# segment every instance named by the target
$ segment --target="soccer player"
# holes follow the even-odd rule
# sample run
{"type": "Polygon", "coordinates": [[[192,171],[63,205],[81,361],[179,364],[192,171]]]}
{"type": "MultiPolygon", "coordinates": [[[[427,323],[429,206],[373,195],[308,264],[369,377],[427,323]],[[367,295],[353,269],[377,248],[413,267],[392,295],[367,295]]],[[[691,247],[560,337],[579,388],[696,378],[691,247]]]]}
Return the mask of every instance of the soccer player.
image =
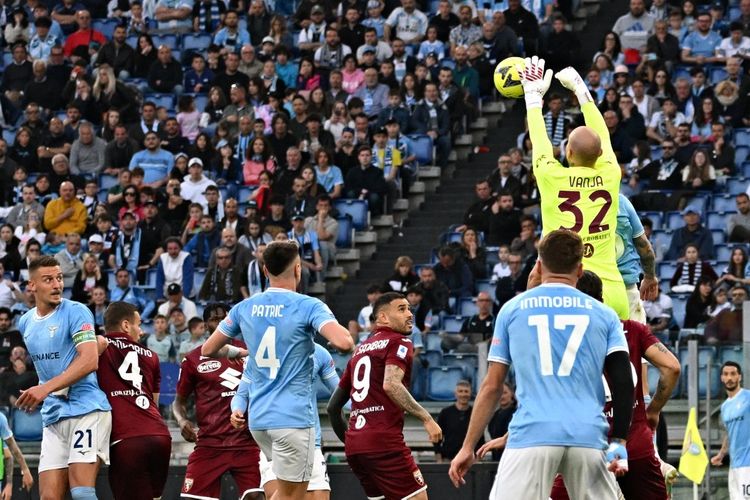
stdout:
{"type": "Polygon", "coordinates": [[[120,301],[111,303],[106,310],[104,319],[105,337],[98,337],[101,352],[97,374],[100,387],[105,392],[112,408],[112,425],[110,453],[109,481],[115,500],[149,500],[160,498],[167,478],[171,451],[171,435],[158,409],[158,400],[161,374],[158,355],[137,342],[142,337],[140,316],[136,307],[129,303],[120,301]]]}
{"type": "Polygon", "coordinates": [[[728,360],[722,365],[721,374],[721,381],[727,393],[727,398],[721,407],[721,419],[727,431],[727,435],[724,439],[719,453],[711,458],[711,465],[720,466],[728,451],[731,459],[728,482],[730,500],[745,500],[749,497],[750,489],[750,390],[741,388],[742,376],[742,370],[739,364],[728,360]]]}
{"type": "Polygon", "coordinates": [[[269,244],[263,254],[264,270],[271,285],[263,293],[254,295],[234,306],[202,347],[202,356],[235,358],[249,354],[244,372],[247,380],[251,381],[249,423],[251,433],[265,455],[272,463],[272,470],[278,481],[277,499],[304,499],[314,463],[315,417],[317,411],[314,391],[312,387],[314,346],[313,337],[317,331],[330,342],[333,347],[348,352],[354,347],[349,331],[338,323],[328,307],[318,299],[295,293],[301,278],[301,267],[298,244],[294,241],[276,241],[269,244]],[[241,336],[244,340],[247,350],[226,344],[241,336]]]}
{"type": "MultiPolygon", "coordinates": [[[[23,488],[30,492],[34,484],[34,480],[22,452],[19,447],[14,438],[6,417],[1,411],[0,414],[0,440],[5,448],[12,454],[12,458],[18,464],[22,474],[22,478],[23,488]]],[[[12,469],[10,472],[12,478],[12,469]]],[[[2,478],[1,473],[0,478],[2,478]]]]}
{"type": "Polygon", "coordinates": [[[13,470],[14,466],[13,457],[8,448],[4,446],[4,442],[0,438],[0,450],[1,454],[0,459],[0,497],[4,500],[12,498],[13,490],[13,470]]]}
{"type": "Polygon", "coordinates": [[[497,320],[489,354],[489,369],[476,400],[464,445],[452,462],[449,474],[455,486],[463,485],[463,477],[475,460],[474,449],[492,415],[502,393],[505,377],[512,362],[515,368],[519,406],[510,425],[507,445],[489,498],[548,498],[556,472],[563,473],[573,499],[609,499],[615,497],[615,480],[609,470],[621,475],[627,471],[626,439],[632,410],[634,388],[626,341],[619,320],[612,310],[574,288],[581,274],[584,245],[579,235],[569,230],[555,230],[548,233],[539,245],[538,271],[541,275],[542,285],[516,296],[502,308],[497,320]],[[609,376],[613,417],[611,443],[607,445],[607,423],[602,410],[605,402],[602,375],[605,367],[609,376]]]}
{"type": "MultiPolygon", "coordinates": [[[[256,494],[260,492],[259,447],[248,433],[233,427],[230,422],[231,409],[230,404],[241,381],[243,366],[242,359],[209,359],[201,355],[200,345],[188,353],[182,362],[175,400],[172,407],[183,437],[190,442],[195,442],[196,446],[189,458],[180,498],[219,499],[221,490],[221,479],[224,473],[230,473],[237,484],[240,498],[257,498],[256,494]],[[195,409],[198,432],[187,417],[187,400],[195,394],[195,409]]],[[[214,327],[227,315],[227,307],[222,304],[210,304],[204,310],[204,321],[214,327]]]]}
{"type": "Polygon", "coordinates": [[[404,441],[403,428],[405,410],[422,421],[431,442],[436,443],[442,441],[442,431],[429,412],[416,402],[408,391],[413,355],[413,345],[408,336],[412,333],[413,316],[406,298],[398,292],[388,292],[379,297],[373,305],[374,332],[360,344],[349,361],[338,387],[330,399],[327,410],[334,432],[345,445],[347,460],[352,470],[358,478],[368,498],[427,500],[427,488],[421,473],[404,441]],[[352,408],[348,427],[342,416],[342,409],[351,396],[352,408]]]}
{"type": "Polygon", "coordinates": [[[64,499],[68,486],[73,500],[96,500],[95,483],[101,463],[109,463],[109,439],[111,427],[110,405],[97,383],[98,352],[92,313],[85,305],[63,298],[63,275],[58,262],[51,256],[42,256],[29,263],[29,289],[35,294],[36,306],[23,315],[19,321],[19,327],[41,383],[22,392],[15,405],[22,411],[33,412],[40,404],[44,427],[38,468],[41,498],[64,499]]]}
{"type": "Polygon", "coordinates": [[[575,69],[568,67],[557,73],[556,77],[565,87],[575,92],[587,125],[575,129],[570,134],[564,154],[571,168],[564,168],[554,156],[552,144],[547,136],[545,120],[542,114],[543,97],[551,82],[552,70],[544,71],[545,61],[534,56],[525,60],[525,67],[520,73],[526,103],[529,132],[533,148],[533,168],[540,192],[544,235],[555,229],[568,229],[580,234],[584,245],[584,268],[594,272],[603,280],[605,303],[613,308],[621,319],[629,319],[629,306],[624,284],[616,265],[615,234],[617,222],[619,185],[621,178],[621,170],[611,145],[609,131],[585,83],[575,69]]]}
{"type": "Polygon", "coordinates": [[[646,235],[637,213],[629,199],[625,195],[619,194],[619,205],[617,217],[616,239],[617,266],[626,288],[629,307],[629,319],[643,324],[647,324],[645,311],[641,300],[655,300],[658,283],[655,266],[655,253],[646,235]],[[644,276],[641,282],[640,293],[637,285],[642,271],[644,276]]]}
{"type": "MultiPolygon", "coordinates": [[[[306,500],[327,500],[330,496],[330,486],[327,472],[326,461],[321,450],[321,438],[320,421],[316,411],[316,427],[315,455],[312,475],[307,487],[306,500]]],[[[332,393],[340,383],[331,354],[322,346],[316,343],[315,347],[313,376],[314,374],[313,388],[320,380],[332,393]]],[[[231,422],[237,428],[246,428],[245,416],[248,411],[250,403],[249,396],[250,383],[244,377],[231,403],[232,409],[231,422]]],[[[278,482],[272,471],[272,464],[261,452],[260,461],[261,486],[267,499],[271,499],[277,488],[278,482]]]]}

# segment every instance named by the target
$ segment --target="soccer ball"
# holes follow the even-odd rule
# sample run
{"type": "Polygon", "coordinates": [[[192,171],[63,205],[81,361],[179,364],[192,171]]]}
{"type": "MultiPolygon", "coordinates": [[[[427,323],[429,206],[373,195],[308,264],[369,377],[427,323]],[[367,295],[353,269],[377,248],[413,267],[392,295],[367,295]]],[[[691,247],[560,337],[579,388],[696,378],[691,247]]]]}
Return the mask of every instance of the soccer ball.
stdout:
{"type": "Polygon", "coordinates": [[[524,67],[525,63],[524,59],[519,57],[510,57],[503,60],[496,66],[493,78],[495,86],[499,93],[504,97],[517,99],[523,97],[523,90],[519,74],[516,66],[524,67]]]}

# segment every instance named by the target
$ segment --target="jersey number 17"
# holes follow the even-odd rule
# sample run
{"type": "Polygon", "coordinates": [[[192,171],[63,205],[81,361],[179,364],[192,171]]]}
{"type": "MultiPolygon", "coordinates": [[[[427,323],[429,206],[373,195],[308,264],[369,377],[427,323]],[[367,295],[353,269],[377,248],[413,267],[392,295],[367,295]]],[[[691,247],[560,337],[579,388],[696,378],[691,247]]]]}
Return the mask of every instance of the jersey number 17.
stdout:
{"type": "MultiPolygon", "coordinates": [[[[553,328],[557,331],[565,330],[572,325],[572,332],[568,340],[556,374],[560,377],[565,377],[570,375],[576,359],[577,354],[590,321],[589,315],[553,315],[553,328]]],[[[532,315],[527,318],[529,326],[536,328],[540,362],[540,368],[542,376],[553,376],[552,346],[549,315],[532,315]]]]}

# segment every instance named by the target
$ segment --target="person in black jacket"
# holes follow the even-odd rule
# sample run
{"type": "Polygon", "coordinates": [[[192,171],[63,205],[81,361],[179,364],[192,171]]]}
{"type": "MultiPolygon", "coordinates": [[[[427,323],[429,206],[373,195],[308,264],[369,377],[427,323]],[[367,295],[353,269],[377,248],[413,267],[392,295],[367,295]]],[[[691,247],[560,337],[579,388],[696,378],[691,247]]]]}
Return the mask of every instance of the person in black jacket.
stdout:
{"type": "Polygon", "coordinates": [[[497,195],[495,203],[491,206],[491,213],[489,217],[489,230],[486,236],[486,244],[492,246],[498,246],[504,244],[510,245],[513,239],[520,235],[521,229],[520,220],[522,212],[514,207],[514,202],[512,194],[507,191],[502,191],[497,195]]]}
{"type": "Polygon", "coordinates": [[[382,170],[372,165],[372,151],[370,146],[364,145],[358,149],[358,155],[359,165],[349,171],[346,178],[344,187],[347,198],[367,200],[370,213],[374,216],[382,215],[384,198],[388,190],[382,170]]]}
{"type": "Polygon", "coordinates": [[[180,63],[174,60],[169,47],[163,45],[158,48],[157,60],[152,63],[148,73],[148,84],[151,89],[157,92],[180,94],[183,92],[183,72],[180,63]]]}
{"type": "Polygon", "coordinates": [[[644,192],[632,198],[633,205],[638,211],[659,210],[677,210],[683,194],[682,190],[682,170],[684,166],[675,157],[676,145],[673,139],[667,139],[662,142],[662,158],[651,162],[641,170],[631,176],[631,182],[638,181],[640,177],[649,181],[649,188],[652,192],[644,192]],[[674,190],[672,194],[657,192],[662,190],[674,190]]]}
{"type": "Polygon", "coordinates": [[[443,167],[447,166],[449,153],[451,146],[450,123],[450,116],[446,107],[439,99],[438,89],[436,84],[432,82],[428,82],[425,86],[424,93],[424,98],[421,103],[417,105],[412,116],[411,133],[420,134],[426,134],[432,138],[437,150],[437,162],[438,166],[443,167]]]}
{"type": "Polygon", "coordinates": [[[135,52],[133,48],[126,43],[127,31],[125,25],[119,25],[115,27],[112,39],[101,47],[96,58],[96,67],[106,64],[113,68],[115,75],[120,79],[128,79],[133,69],[135,52]]]}
{"type": "Polygon", "coordinates": [[[523,39],[525,54],[537,54],[537,45],[539,37],[539,28],[538,21],[535,15],[521,5],[521,0],[508,0],[508,8],[503,12],[506,25],[513,30],[518,37],[523,39]]]}

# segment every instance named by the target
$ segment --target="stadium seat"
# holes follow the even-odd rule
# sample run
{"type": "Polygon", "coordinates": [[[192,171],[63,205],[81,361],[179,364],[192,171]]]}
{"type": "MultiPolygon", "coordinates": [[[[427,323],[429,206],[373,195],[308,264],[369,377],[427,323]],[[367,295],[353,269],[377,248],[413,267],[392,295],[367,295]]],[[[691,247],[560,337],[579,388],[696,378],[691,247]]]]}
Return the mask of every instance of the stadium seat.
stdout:
{"type": "Polygon", "coordinates": [[[175,398],[177,384],[179,376],[180,366],[178,363],[162,362],[160,364],[161,378],[159,404],[162,405],[171,405],[175,398]]]}
{"type": "Polygon", "coordinates": [[[460,243],[463,235],[463,233],[459,232],[448,232],[442,234],[440,238],[442,244],[456,243],[460,243]]]}
{"type": "Polygon", "coordinates": [[[439,64],[441,68],[444,67],[444,68],[448,68],[452,70],[455,69],[456,64],[455,61],[449,58],[444,58],[439,64]]]}
{"type": "Polygon", "coordinates": [[[409,137],[413,143],[413,152],[419,165],[431,165],[433,162],[434,154],[432,138],[426,135],[410,135],[409,137]]]}
{"type": "Polygon", "coordinates": [[[10,52],[3,52],[3,66],[4,68],[10,66],[13,62],[12,53],[10,52]]]}
{"type": "Polygon", "coordinates": [[[734,130],[735,144],[737,146],[750,146],[750,128],[738,128],[734,130]]]}
{"type": "Polygon", "coordinates": [[[750,161],[745,160],[742,164],[739,173],[739,175],[745,178],[750,178],[750,161]]]}
{"type": "MultiPolygon", "coordinates": [[[[707,365],[709,360],[712,360],[712,364],[718,364],[717,352],[716,348],[712,346],[698,346],[698,364],[702,366],[707,365]]],[[[679,348],[679,359],[684,371],[684,367],[688,365],[688,347],[684,346],[679,348]]]]}
{"type": "Polygon", "coordinates": [[[464,378],[464,370],[460,367],[441,367],[437,368],[431,366],[428,370],[427,396],[429,400],[438,401],[452,401],[455,399],[454,392],[456,384],[464,378]]]}
{"type": "MultiPolygon", "coordinates": [[[[748,187],[748,180],[741,178],[730,178],[727,183],[726,190],[731,195],[737,195],[743,193],[745,193],[748,187]]],[[[737,165],[741,165],[740,161],[737,165]]]]}
{"type": "Polygon", "coordinates": [[[741,146],[737,146],[735,149],[735,165],[739,168],[748,158],[750,151],[750,145],[745,145],[741,146]]]}
{"type": "Polygon", "coordinates": [[[459,302],[457,309],[459,315],[461,316],[470,317],[478,313],[478,309],[477,304],[473,298],[462,298],[459,302]]]}
{"type": "Polygon", "coordinates": [[[102,33],[106,39],[111,40],[115,29],[118,24],[118,20],[114,19],[97,19],[92,22],[92,28],[102,33]]]}
{"type": "MultiPolygon", "coordinates": [[[[153,42],[156,48],[160,47],[161,45],[165,45],[174,51],[179,49],[178,40],[178,36],[176,35],[162,34],[164,35],[152,35],[153,42]]],[[[179,59],[175,57],[176,60],[180,60],[179,59]]]]}
{"type": "Polygon", "coordinates": [[[685,78],[689,81],[691,80],[690,71],[691,68],[688,66],[679,65],[674,67],[672,75],[672,82],[676,82],[677,79],[681,78],[685,78]]]}
{"type": "Polygon", "coordinates": [[[351,248],[354,244],[354,230],[351,217],[347,216],[337,217],[338,225],[338,232],[337,239],[335,244],[337,248],[351,248]]]}
{"type": "MultiPolygon", "coordinates": [[[[722,231],[727,227],[727,223],[731,216],[737,212],[709,212],[707,215],[707,226],[713,230],[715,230],[719,228],[723,228],[722,231]]],[[[723,241],[720,242],[714,239],[715,244],[719,243],[723,243],[723,241]]]]}
{"type": "Polygon", "coordinates": [[[193,291],[196,293],[199,291],[206,274],[206,269],[194,269],[193,291]]]}
{"type": "MultiPolygon", "coordinates": [[[[705,398],[709,392],[707,390],[710,386],[710,391],[712,399],[716,399],[719,393],[721,387],[720,380],[720,367],[717,362],[711,365],[710,375],[707,365],[700,365],[698,368],[698,396],[701,398],[705,398]]],[[[686,371],[687,373],[689,370],[689,366],[686,371]]]]}
{"type": "Polygon", "coordinates": [[[442,359],[443,357],[442,350],[426,350],[420,354],[420,357],[424,359],[428,362],[430,367],[440,367],[443,363],[442,359]]]}
{"type": "Polygon", "coordinates": [[[728,361],[733,361],[739,363],[740,365],[744,365],[744,360],[743,347],[738,345],[739,346],[723,346],[719,347],[719,362],[722,364],[728,361]]]}
{"type": "Polygon", "coordinates": [[[665,230],[653,231],[652,236],[652,242],[656,247],[663,248],[669,248],[671,242],[673,230],[669,229],[670,230],[665,230]]]}
{"type": "Polygon", "coordinates": [[[144,96],[144,100],[153,102],[157,107],[164,107],[168,110],[174,109],[175,102],[175,98],[173,94],[159,93],[149,93],[144,96]]]}
{"type": "Polygon", "coordinates": [[[99,188],[105,191],[118,184],[118,180],[117,176],[105,174],[101,174],[99,177],[99,188]]]}
{"type": "Polygon", "coordinates": [[[463,324],[465,318],[461,316],[444,316],[442,320],[441,330],[451,333],[456,333],[460,331],[463,324]]]}
{"type": "Polygon", "coordinates": [[[485,292],[489,294],[493,301],[495,300],[495,293],[496,285],[492,284],[489,280],[477,280],[476,283],[477,292],[485,292]]]}
{"type": "Polygon", "coordinates": [[[429,332],[423,335],[423,341],[425,345],[425,350],[430,351],[439,351],[443,348],[441,346],[442,340],[439,334],[433,332],[429,332]]]}
{"type": "Polygon", "coordinates": [[[248,201],[253,191],[255,191],[256,187],[246,186],[239,186],[237,197],[239,202],[244,203],[248,201]]]}
{"type": "Polygon", "coordinates": [[[675,320],[680,327],[683,327],[685,318],[685,313],[687,298],[687,296],[672,296],[673,308],[673,316],[675,320]]]}
{"type": "Polygon", "coordinates": [[[41,441],[42,437],[43,427],[42,416],[39,409],[30,414],[23,411],[17,411],[12,412],[12,430],[15,440],[20,442],[37,441],[41,441]]]}
{"type": "Polygon", "coordinates": [[[732,249],[729,245],[724,244],[720,245],[715,245],[715,251],[716,257],[718,261],[726,261],[730,260],[731,256],[732,249]]]}
{"type": "Polygon", "coordinates": [[[367,230],[369,226],[369,211],[367,201],[355,199],[339,199],[334,202],[335,209],[341,214],[345,214],[351,217],[353,225],[356,230],[367,230]]]}
{"type": "Polygon", "coordinates": [[[351,356],[347,354],[342,354],[334,350],[331,354],[337,373],[341,376],[346,368],[348,362],[351,356]]]}
{"type": "Polygon", "coordinates": [[[727,72],[725,68],[721,67],[713,67],[710,72],[710,77],[711,85],[715,85],[727,77],[727,72]]]}
{"type": "Polygon", "coordinates": [[[684,226],[684,222],[683,217],[679,211],[671,211],[666,213],[665,228],[671,229],[673,230],[678,229],[684,226]]]}
{"type": "Polygon", "coordinates": [[[478,356],[475,354],[466,354],[463,353],[459,354],[445,354],[443,357],[443,365],[449,367],[461,367],[464,371],[465,377],[469,380],[474,381],[475,377],[475,373],[478,366],[478,356]]]}
{"type": "Polygon", "coordinates": [[[191,94],[194,100],[194,104],[197,111],[203,112],[209,101],[207,94],[191,94]]]}
{"type": "MultiPolygon", "coordinates": [[[[712,228],[711,231],[713,239],[714,244],[722,244],[726,243],[726,234],[724,229],[717,229],[713,228],[714,226],[709,225],[708,227],[712,228]]],[[[726,227],[724,226],[716,226],[719,227],[726,227]]]]}
{"type": "Polygon", "coordinates": [[[3,129],[2,132],[2,136],[3,138],[6,142],[9,148],[15,141],[15,140],[17,129],[15,128],[9,128],[7,129],[3,129]]]}
{"type": "Polygon", "coordinates": [[[667,282],[671,279],[675,272],[676,263],[672,261],[665,261],[658,264],[658,274],[659,280],[663,282],[667,282]]]}
{"type": "Polygon", "coordinates": [[[651,145],[651,157],[652,161],[656,161],[661,159],[662,157],[663,151],[661,146],[659,145],[651,145]]]}
{"type": "Polygon", "coordinates": [[[191,51],[202,52],[206,50],[212,41],[211,35],[204,33],[199,34],[187,34],[183,35],[182,40],[181,47],[183,51],[191,51]]]}
{"type": "Polygon", "coordinates": [[[712,198],[712,210],[718,212],[732,212],[736,210],[736,206],[735,197],[728,195],[714,195],[712,198]]]}
{"type": "Polygon", "coordinates": [[[652,221],[653,225],[653,230],[658,230],[662,229],[663,221],[663,213],[654,211],[649,211],[645,212],[639,212],[640,219],[646,217],[652,221]]]}

